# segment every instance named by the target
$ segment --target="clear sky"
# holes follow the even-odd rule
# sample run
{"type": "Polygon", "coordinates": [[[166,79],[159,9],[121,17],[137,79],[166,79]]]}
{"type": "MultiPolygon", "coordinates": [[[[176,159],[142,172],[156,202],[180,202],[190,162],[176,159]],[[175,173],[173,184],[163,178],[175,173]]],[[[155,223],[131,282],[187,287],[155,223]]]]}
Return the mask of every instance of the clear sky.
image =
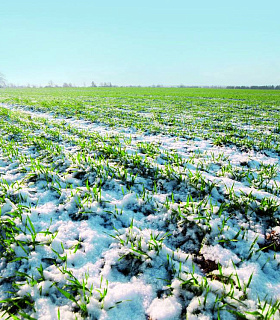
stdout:
{"type": "Polygon", "coordinates": [[[50,80],[58,84],[69,82],[78,85],[89,84],[92,80],[97,83],[108,82],[118,85],[151,85],[155,84],[172,85],[253,85],[280,84],[280,0],[236,0],[232,1],[180,0],[109,0],[103,1],[85,0],[0,0],[0,70],[9,82],[17,84],[31,84],[46,85],[50,80]]]}

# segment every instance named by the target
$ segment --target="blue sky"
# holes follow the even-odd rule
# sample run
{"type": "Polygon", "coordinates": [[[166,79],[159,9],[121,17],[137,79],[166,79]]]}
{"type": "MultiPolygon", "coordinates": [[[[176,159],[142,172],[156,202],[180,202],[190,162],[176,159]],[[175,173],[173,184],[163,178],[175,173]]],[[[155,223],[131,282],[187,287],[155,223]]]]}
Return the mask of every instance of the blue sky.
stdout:
{"type": "Polygon", "coordinates": [[[3,0],[0,4],[0,70],[6,77],[8,81],[17,84],[31,84],[46,85],[50,80],[58,84],[69,82],[79,85],[88,84],[93,80],[97,83],[108,82],[119,85],[151,85],[155,84],[172,85],[182,84],[189,85],[249,85],[280,84],[280,0],[260,1],[243,0],[227,1],[149,0],[136,1],[54,0],[43,1],[33,0],[3,0]]]}

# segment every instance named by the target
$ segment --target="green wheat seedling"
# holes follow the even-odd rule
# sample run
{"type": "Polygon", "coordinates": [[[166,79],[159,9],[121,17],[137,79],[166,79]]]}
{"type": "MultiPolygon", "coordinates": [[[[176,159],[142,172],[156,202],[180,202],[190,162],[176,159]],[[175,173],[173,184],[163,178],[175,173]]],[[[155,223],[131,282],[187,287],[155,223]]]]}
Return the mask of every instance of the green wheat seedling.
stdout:
{"type": "Polygon", "coordinates": [[[20,319],[19,317],[23,318],[24,319],[35,320],[35,318],[31,317],[28,313],[30,312],[28,311],[24,311],[30,309],[35,312],[34,306],[34,302],[30,294],[26,294],[26,295],[20,297],[16,296],[2,300],[0,302],[2,305],[1,310],[2,312],[1,317],[8,317],[8,319],[20,319]]]}
{"type": "Polygon", "coordinates": [[[172,236],[168,233],[163,234],[165,235],[160,236],[160,234],[153,234],[151,231],[150,238],[150,239],[148,243],[148,250],[155,250],[158,256],[162,248],[163,244],[163,241],[167,238],[165,237],[172,236]]]}

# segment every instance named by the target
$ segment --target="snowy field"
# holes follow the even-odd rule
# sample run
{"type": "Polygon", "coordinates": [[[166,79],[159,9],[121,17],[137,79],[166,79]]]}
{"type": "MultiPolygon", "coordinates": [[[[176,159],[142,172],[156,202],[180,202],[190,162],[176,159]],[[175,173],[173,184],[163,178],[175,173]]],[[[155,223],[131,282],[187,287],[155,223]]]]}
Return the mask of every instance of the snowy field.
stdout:
{"type": "Polygon", "coordinates": [[[279,124],[280,94],[272,96],[259,93],[241,94],[228,90],[202,92],[175,90],[150,92],[135,92],[78,91],[45,91],[0,91],[0,206],[1,210],[0,249],[0,319],[15,319],[67,320],[76,319],[168,320],[185,319],[279,319],[280,295],[280,172],[280,128],[279,124]]]}

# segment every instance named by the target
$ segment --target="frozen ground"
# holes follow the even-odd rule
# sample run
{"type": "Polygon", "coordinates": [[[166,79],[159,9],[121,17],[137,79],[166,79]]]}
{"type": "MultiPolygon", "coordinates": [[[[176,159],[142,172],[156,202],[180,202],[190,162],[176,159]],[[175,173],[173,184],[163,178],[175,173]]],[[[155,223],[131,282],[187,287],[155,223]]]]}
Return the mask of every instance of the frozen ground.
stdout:
{"type": "Polygon", "coordinates": [[[14,315],[21,319],[148,319],[152,320],[183,319],[226,319],[266,317],[279,318],[280,279],[279,274],[280,253],[279,200],[280,189],[279,156],[271,151],[261,152],[231,146],[219,146],[210,139],[192,139],[144,133],[128,127],[114,128],[84,120],[36,112],[29,108],[1,105],[0,170],[1,242],[0,278],[2,307],[2,320],[14,315]]]}

